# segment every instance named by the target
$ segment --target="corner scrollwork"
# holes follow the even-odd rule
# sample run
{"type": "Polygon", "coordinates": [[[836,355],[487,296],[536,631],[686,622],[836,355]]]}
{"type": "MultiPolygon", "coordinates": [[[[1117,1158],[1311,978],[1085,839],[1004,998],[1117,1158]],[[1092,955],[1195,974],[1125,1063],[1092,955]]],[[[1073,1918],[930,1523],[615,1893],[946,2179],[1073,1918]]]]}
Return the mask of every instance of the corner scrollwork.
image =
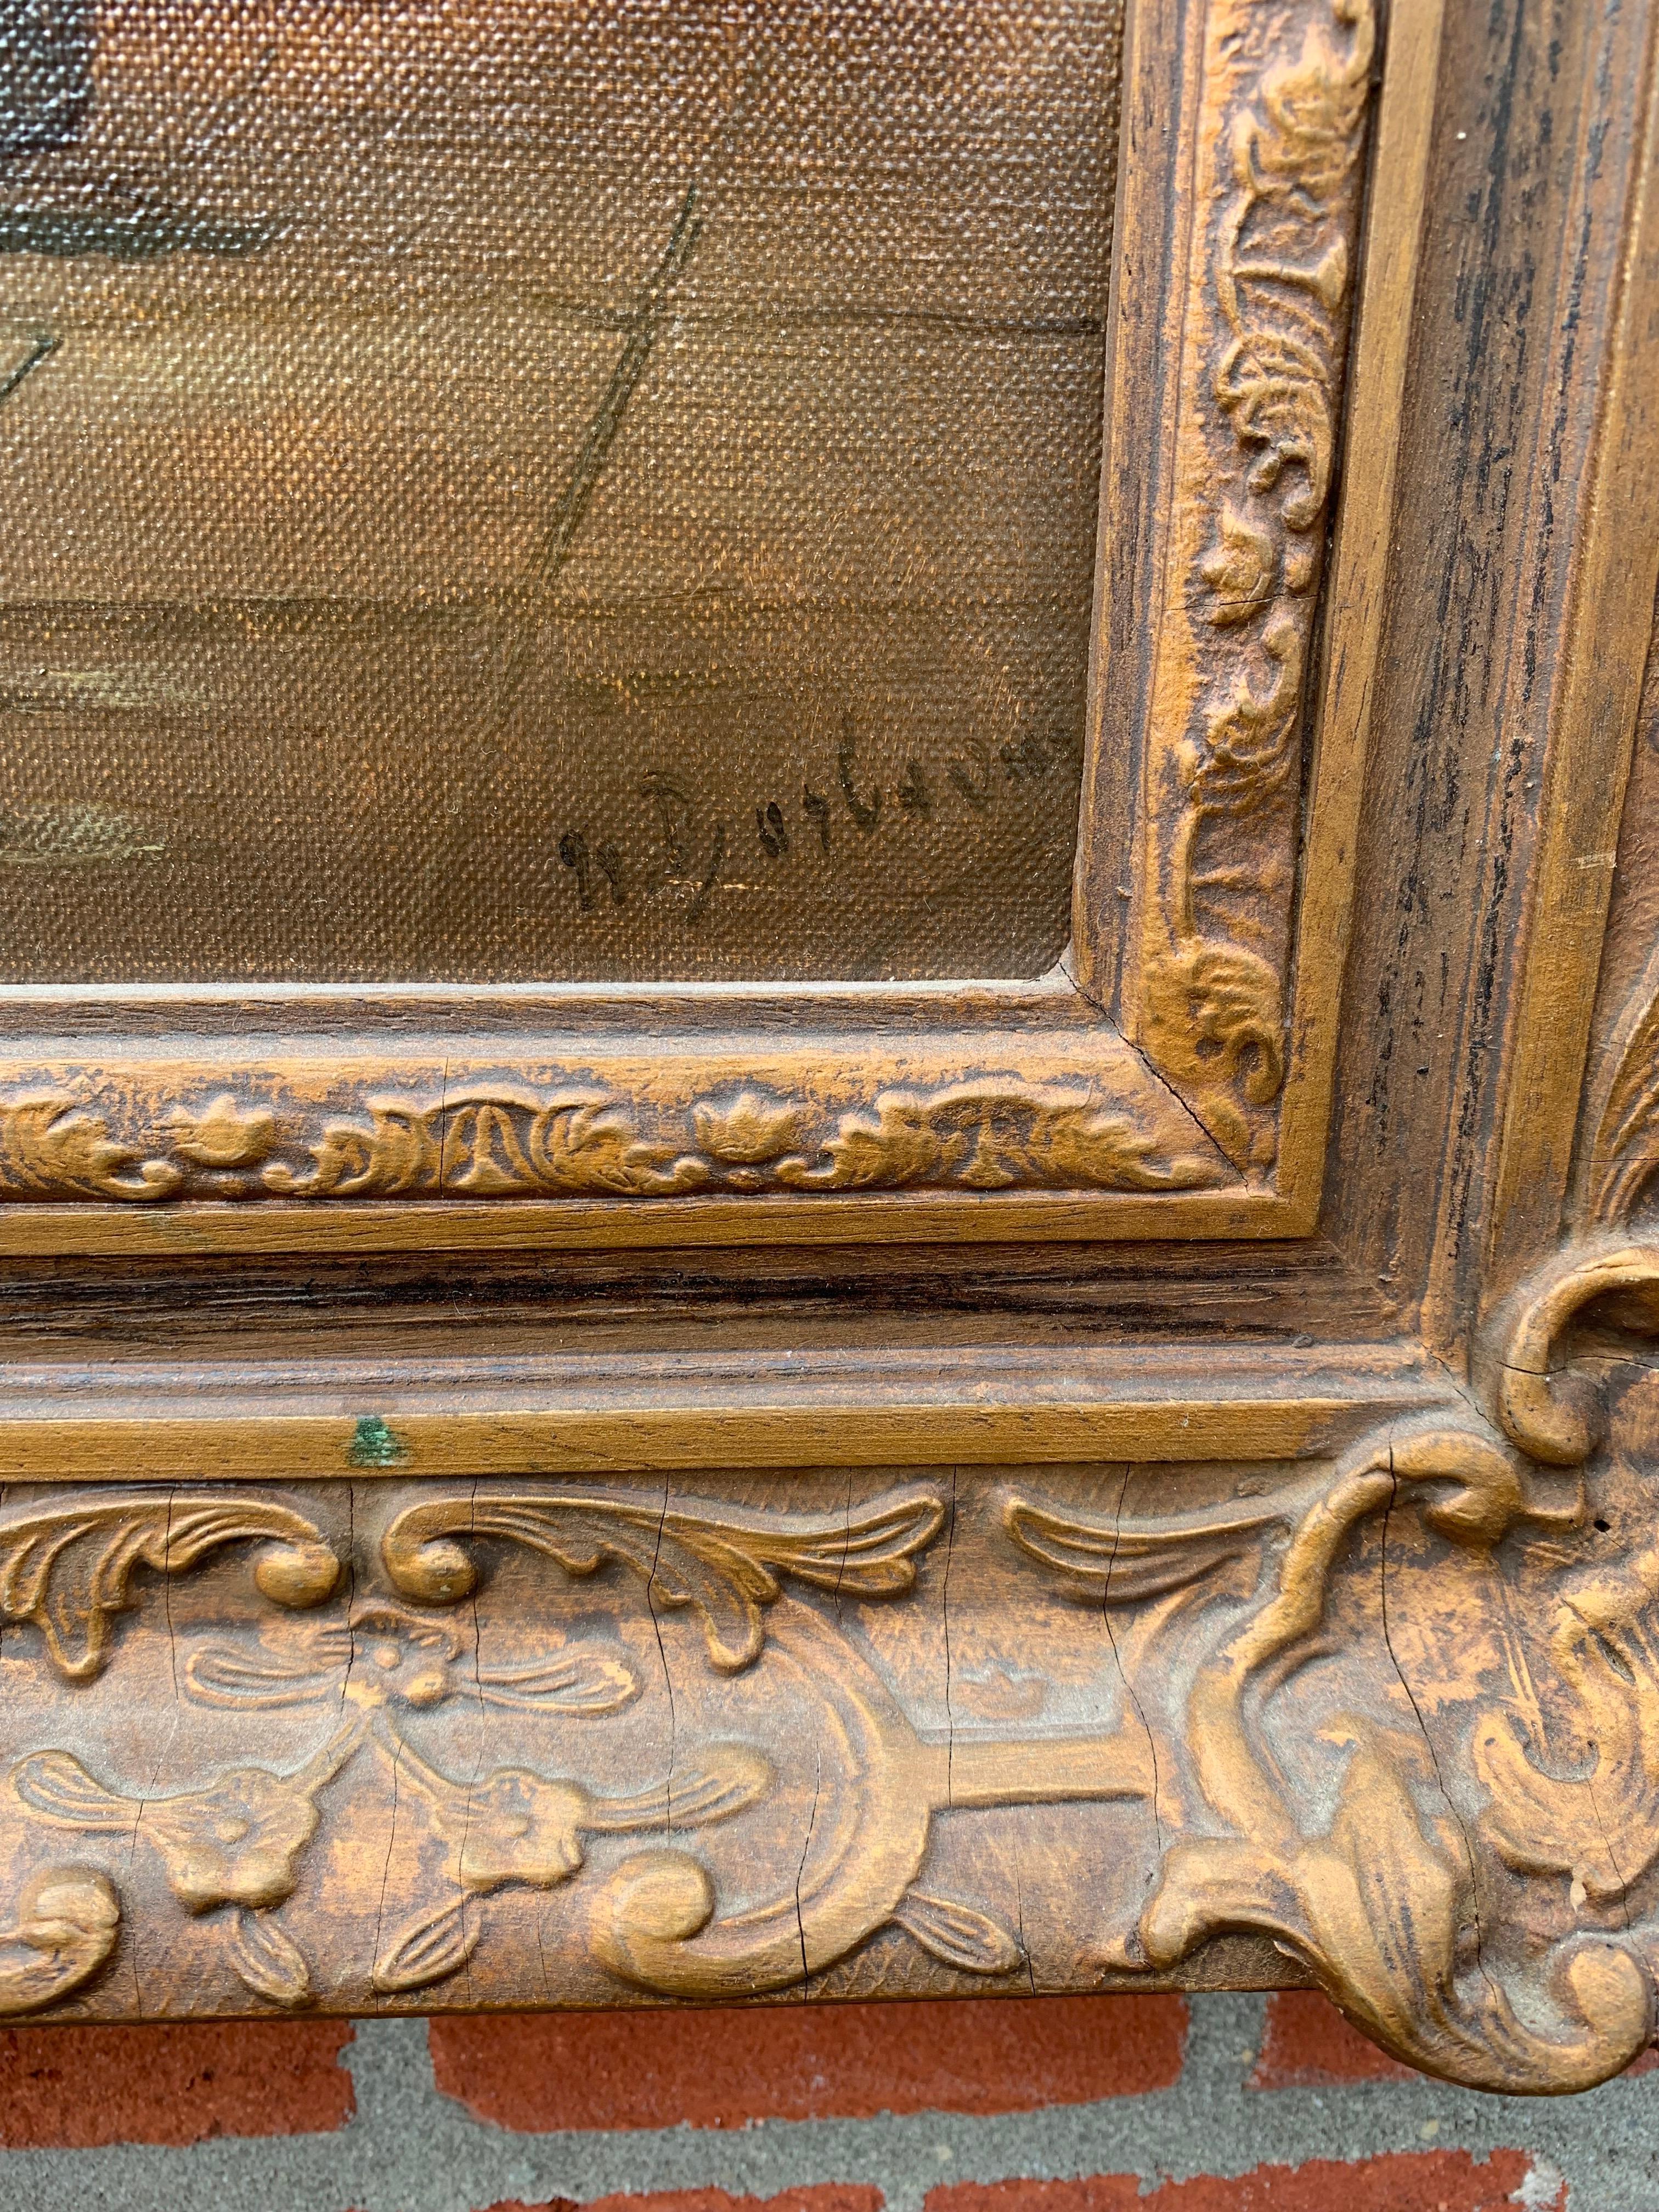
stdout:
{"type": "MultiPolygon", "coordinates": [[[[1518,1455],[1471,1419],[1466,1425],[1424,1420],[1360,1443],[1328,1474],[1287,1492],[1273,1513],[1179,1516],[1128,1529],[1130,1574],[1121,1597],[1105,1580],[1106,1603],[1132,1602],[1155,1574],[1158,1591],[1196,1585],[1214,1638],[1159,1753],[1169,1773],[1190,1773],[1196,1801],[1162,1855],[1156,1884],[1136,1923],[1105,1948],[1103,1963],[1168,1971],[1218,1933],[1263,1932],[1304,1961],[1352,2021],[1398,2058],[1475,2087],[1545,2094],[1590,2086],[1627,2064],[1650,2035],[1653,1996],[1646,1961],[1623,1928],[1591,1922],[1509,1950],[1478,1854],[1524,1828],[1528,1805],[1551,1787],[1502,1704],[1462,1682],[1457,1741],[1468,1785],[1450,1775],[1389,1641],[1387,1530],[1375,1571],[1384,1672],[1351,1648],[1337,1657],[1322,1634],[1339,1592],[1358,1574],[1353,1551],[1365,1522],[1417,1509],[1423,1530],[1492,1576],[1498,1547],[1581,1533],[1586,1522],[1578,1487],[1530,1474],[1518,1455]],[[1284,1731],[1286,1701],[1322,1745],[1320,1784],[1292,1770],[1284,1731]],[[1250,1553],[1255,1581],[1243,1613],[1216,1602],[1214,1565],[1250,1553]],[[1478,1777],[1493,1801],[1477,1818],[1469,1798],[1478,1777]]],[[[1083,1522],[1067,1529],[1017,1496],[1006,1508],[1012,1540],[1064,1575],[1098,1583],[1114,1531],[1083,1522]]]]}
{"type": "Polygon", "coordinates": [[[1510,1437],[1534,1460],[1571,1467],[1584,1462],[1601,1439],[1602,1396],[1595,1381],[1562,1350],[1577,1318],[1594,1305],[1645,1334],[1659,1331],[1659,1244],[1647,1205],[1659,1168],[1659,950],[1655,951],[1626,1002],[1586,1103],[1585,1134],[1572,1182],[1573,1235],[1560,1253],[1533,1272],[1498,1310],[1476,1342],[1475,1376],[1510,1437]]]}
{"type": "Polygon", "coordinates": [[[1590,2087],[1626,2066],[1653,2034],[1659,1961],[1659,1547],[1650,1538],[1650,1468],[1626,1465],[1608,1406],[1632,1376],[1616,1332],[1659,1333],[1659,1245],[1641,1231],[1642,1210],[1659,1166],[1659,957],[1591,1100],[1577,1238],[1515,1289],[1484,1331],[1474,1367],[1477,1401],[1455,1417],[1423,1416],[1363,1439],[1328,1469],[1211,1510],[1104,1521],[1012,1492],[1003,1508],[1008,1540],[1062,1584],[1136,1624],[1137,1691],[1163,1781],[1157,1877],[1142,1910],[1102,1945],[1103,1966],[1168,1971],[1219,1932],[1261,1932],[1303,1960],[1351,2020],[1401,2059],[1472,2087],[1547,2094],[1590,2087]]]}

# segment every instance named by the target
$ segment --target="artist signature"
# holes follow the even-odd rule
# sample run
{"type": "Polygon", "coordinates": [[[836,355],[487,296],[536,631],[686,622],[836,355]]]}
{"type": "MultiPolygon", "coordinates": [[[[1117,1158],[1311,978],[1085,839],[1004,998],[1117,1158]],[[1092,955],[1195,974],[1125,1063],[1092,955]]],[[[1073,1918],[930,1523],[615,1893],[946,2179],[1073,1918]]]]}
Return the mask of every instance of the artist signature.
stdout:
{"type": "MultiPolygon", "coordinates": [[[[890,790],[865,779],[859,768],[857,732],[850,714],[843,717],[833,778],[803,779],[798,807],[774,797],[753,805],[754,840],[766,865],[797,863],[802,855],[831,856],[839,837],[870,838],[884,818],[915,826],[929,823],[942,808],[961,804],[977,815],[991,814],[1007,787],[1039,782],[1078,764],[1079,749],[1068,733],[1043,738],[1032,732],[995,747],[986,746],[972,766],[959,759],[948,763],[942,775],[912,758],[890,790]]],[[[671,891],[684,899],[684,921],[695,925],[751,848],[747,815],[720,816],[705,838],[698,833],[696,797],[666,771],[648,772],[641,793],[651,801],[656,818],[654,840],[637,849],[574,827],[563,831],[557,843],[558,860],[569,873],[583,915],[626,906],[632,894],[652,897],[671,891]]]]}

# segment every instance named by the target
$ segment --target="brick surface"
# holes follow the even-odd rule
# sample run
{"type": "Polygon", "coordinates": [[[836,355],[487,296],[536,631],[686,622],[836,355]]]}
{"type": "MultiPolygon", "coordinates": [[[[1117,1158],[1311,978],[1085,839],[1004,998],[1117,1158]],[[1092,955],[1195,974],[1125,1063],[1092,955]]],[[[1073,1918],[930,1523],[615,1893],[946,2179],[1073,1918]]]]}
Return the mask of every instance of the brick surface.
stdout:
{"type": "MultiPolygon", "coordinates": [[[[875,2187],[849,2185],[820,2185],[787,2191],[763,2200],[751,2196],[736,2197],[719,2189],[610,2196],[590,2202],[584,2212],[880,2212],[885,2198],[875,2187]]],[[[555,2198],[532,2206],[510,2199],[483,2209],[485,2212],[578,2212],[574,2200],[555,2198]]]]}
{"type": "MultiPolygon", "coordinates": [[[[1181,2182],[1168,2181],[1144,2196],[1136,2176],[1118,2174],[1073,2181],[952,2185],[933,2189],[925,2197],[926,2212],[1512,2212],[1516,2196],[1531,2171],[1530,2157],[1520,2151],[1501,2150],[1479,2164],[1465,2152],[1443,2151],[1385,2155],[1354,2163],[1315,2160],[1299,2166],[1263,2166],[1237,2178],[1201,2177],[1181,2182]]],[[[1564,2199],[1539,2212],[1565,2212],[1564,2199]]]]}
{"type": "Polygon", "coordinates": [[[85,2148],[118,2143],[185,2145],[216,2136],[276,2136],[329,2131],[342,2126],[355,2111],[353,2081],[338,2057],[354,2034],[349,2022],[252,2022],[161,2027],[70,2027],[0,2030],[0,2147],[9,2148],[85,2148]]]}
{"type": "MultiPolygon", "coordinates": [[[[1372,2080],[1419,2081],[1431,2078],[1389,2057],[1348,2022],[1321,1991],[1293,1990],[1270,1995],[1261,2050],[1249,2080],[1249,2087],[1264,2090],[1337,2085],[1372,2080]]],[[[1626,2072],[1643,2075],[1659,2066],[1659,2051],[1649,2049],[1626,2072]]]]}
{"type": "Polygon", "coordinates": [[[439,2088],[501,2127],[529,2130],[735,2126],[759,2118],[859,2118],[933,2109],[980,2114],[1033,2110],[1169,2087],[1180,2075],[1186,2028],[1186,2004],[1179,1996],[964,2000],[670,2013],[577,2014],[434,2021],[428,2033],[439,2088]]]}
{"type": "Polygon", "coordinates": [[[1267,2001],[1266,2032],[1249,2087],[1267,2090],[1388,2079],[1407,2081],[1425,2077],[1385,2054],[1350,2023],[1322,1993],[1313,1990],[1275,1992],[1267,2001]]]}

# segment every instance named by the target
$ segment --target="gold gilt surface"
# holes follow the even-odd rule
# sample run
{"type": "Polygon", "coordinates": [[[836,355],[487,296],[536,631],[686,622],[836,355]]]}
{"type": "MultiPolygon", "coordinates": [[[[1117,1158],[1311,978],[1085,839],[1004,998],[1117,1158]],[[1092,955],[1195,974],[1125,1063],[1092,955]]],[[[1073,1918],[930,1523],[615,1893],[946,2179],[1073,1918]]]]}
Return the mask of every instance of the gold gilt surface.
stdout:
{"type": "Polygon", "coordinates": [[[0,2014],[50,2022],[1316,1984],[1395,2057],[1474,2089],[1558,2094],[1621,2071],[1659,2026],[1659,663],[1658,15],[1446,0],[1134,0],[1124,28],[1092,1],[783,9],[769,44],[746,13],[514,8],[448,15],[110,9],[12,168],[0,258],[19,304],[0,426],[19,484],[109,483],[92,523],[9,542],[0,904],[19,950],[0,1023],[0,2014]],[[708,708],[684,825],[647,757],[672,697],[708,708]],[[204,761],[246,778],[217,840],[168,843],[204,761]],[[556,706],[592,826],[528,799],[556,706]],[[696,591],[633,601],[624,521],[696,591]],[[614,788],[669,852],[654,890],[600,802],[614,788]],[[687,680],[691,641],[750,685],[736,721],[687,680]],[[159,851],[115,850],[97,807],[163,825],[159,851]],[[989,651],[1010,734],[973,750],[989,651]],[[190,578],[234,554],[246,596],[209,599],[190,578]],[[170,459],[185,415],[211,467],[170,459]]]}
{"type": "Polygon", "coordinates": [[[0,1519],[5,1675],[3,1850],[13,1906],[0,1997],[10,2012],[131,2019],[269,2007],[499,2006],[1121,1987],[1176,1972],[1215,1936],[1267,1936],[1396,2054],[1478,2087],[1516,2091],[1583,2087],[1625,2065],[1648,2037],[1659,1805],[1649,1778],[1659,1709],[1649,1516],[1656,1401],[1639,1362],[1606,1380],[1607,1445],[1586,1476],[1580,1401],[1505,1399],[1509,1437],[1466,1413],[1387,1423],[1332,1461],[908,1471],[732,1481],[404,1483],[9,1487],[0,1519]]]}

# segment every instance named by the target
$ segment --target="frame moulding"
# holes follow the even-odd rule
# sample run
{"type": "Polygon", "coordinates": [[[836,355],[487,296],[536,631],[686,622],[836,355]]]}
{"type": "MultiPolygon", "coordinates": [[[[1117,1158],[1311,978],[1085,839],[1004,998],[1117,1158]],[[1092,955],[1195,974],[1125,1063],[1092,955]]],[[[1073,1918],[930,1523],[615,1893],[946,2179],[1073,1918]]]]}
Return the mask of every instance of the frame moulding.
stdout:
{"type": "Polygon", "coordinates": [[[1129,29],[1124,160],[1110,345],[1109,429],[1094,698],[1139,702],[1131,729],[1092,715],[1071,966],[1044,984],[779,991],[465,990],[9,988],[0,1003],[0,1249],[14,1252],[266,1251],[535,1245],[1299,1235],[1312,1225],[1328,1113],[1355,799],[1386,533],[1406,313],[1413,282],[1437,15],[1436,0],[1403,0],[1395,13],[1363,271],[1359,210],[1376,39],[1369,0],[1219,0],[1166,22],[1161,0],[1137,0],[1129,29]],[[1340,477],[1346,514],[1328,630],[1333,767],[1321,770],[1305,854],[1299,794],[1322,540],[1340,477]],[[1161,390],[1169,441],[1138,492],[1122,434],[1161,390]],[[1346,465],[1337,469],[1349,320],[1363,274],[1366,288],[1346,465]],[[1127,869],[1134,957],[1114,983],[1109,957],[1127,869]],[[1169,36],[1182,56],[1175,73],[1153,62],[1169,36]],[[1118,788],[1129,762],[1140,763],[1139,795],[1118,788]],[[1108,834],[1127,799],[1127,847],[1108,834]]]}

